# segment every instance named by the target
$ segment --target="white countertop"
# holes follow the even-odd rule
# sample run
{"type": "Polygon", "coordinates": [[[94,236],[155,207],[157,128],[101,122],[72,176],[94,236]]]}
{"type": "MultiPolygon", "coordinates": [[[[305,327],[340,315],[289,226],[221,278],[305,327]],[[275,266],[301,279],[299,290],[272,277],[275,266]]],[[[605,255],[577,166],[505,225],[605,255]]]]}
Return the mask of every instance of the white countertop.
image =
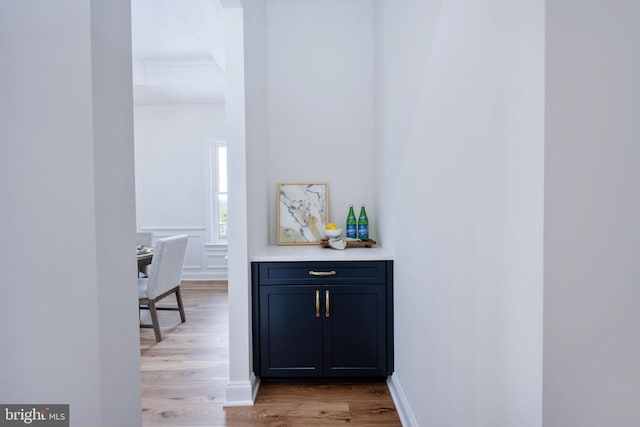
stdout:
{"type": "Polygon", "coordinates": [[[348,248],[344,250],[337,250],[329,248],[324,248],[319,245],[296,245],[282,246],[270,245],[259,250],[252,254],[251,261],[256,262],[275,262],[298,261],[369,261],[394,260],[390,252],[381,247],[365,248],[348,248]]]}

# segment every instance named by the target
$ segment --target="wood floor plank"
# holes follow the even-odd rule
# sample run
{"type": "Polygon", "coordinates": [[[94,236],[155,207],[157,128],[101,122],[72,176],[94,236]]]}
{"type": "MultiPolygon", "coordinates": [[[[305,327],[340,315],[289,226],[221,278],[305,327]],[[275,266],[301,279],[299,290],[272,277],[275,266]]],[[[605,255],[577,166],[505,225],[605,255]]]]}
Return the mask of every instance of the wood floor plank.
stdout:
{"type": "MultiPolygon", "coordinates": [[[[254,406],[223,408],[225,389],[228,379],[228,307],[226,282],[182,282],[182,295],[188,322],[181,323],[177,312],[161,311],[159,317],[164,340],[156,344],[153,329],[140,329],[143,423],[144,427],[178,426],[241,427],[264,426],[268,427],[299,426],[401,426],[385,381],[360,382],[262,382],[254,406]]],[[[148,313],[141,314],[143,321],[148,313]]]]}
{"type": "Polygon", "coordinates": [[[351,425],[351,415],[349,409],[349,405],[345,403],[319,403],[315,402],[303,403],[298,402],[296,403],[275,403],[268,405],[262,405],[258,407],[240,409],[236,408],[229,408],[226,410],[227,414],[227,425],[250,426],[259,425],[296,426],[324,426],[351,425]]]}

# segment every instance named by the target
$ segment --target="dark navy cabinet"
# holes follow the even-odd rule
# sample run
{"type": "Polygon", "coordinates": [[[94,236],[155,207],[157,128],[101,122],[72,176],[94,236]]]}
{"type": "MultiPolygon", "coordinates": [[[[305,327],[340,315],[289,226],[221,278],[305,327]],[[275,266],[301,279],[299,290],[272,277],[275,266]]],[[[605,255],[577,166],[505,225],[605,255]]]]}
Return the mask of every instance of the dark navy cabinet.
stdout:
{"type": "Polygon", "coordinates": [[[380,377],[390,375],[393,371],[393,261],[320,261],[316,262],[252,262],[252,302],[254,370],[257,376],[264,378],[297,378],[380,377]]]}

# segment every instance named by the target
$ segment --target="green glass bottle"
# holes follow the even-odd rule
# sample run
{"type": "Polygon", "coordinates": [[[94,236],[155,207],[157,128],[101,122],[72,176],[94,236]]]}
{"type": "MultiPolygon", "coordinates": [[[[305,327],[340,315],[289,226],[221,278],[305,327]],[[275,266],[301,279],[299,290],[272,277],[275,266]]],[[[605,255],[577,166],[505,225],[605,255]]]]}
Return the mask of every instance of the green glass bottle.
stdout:
{"type": "Polygon", "coordinates": [[[357,229],[357,233],[358,239],[363,240],[369,240],[369,226],[368,219],[365,208],[364,204],[362,204],[361,209],[358,220],[357,229]]]}
{"type": "Polygon", "coordinates": [[[346,238],[357,238],[357,222],[353,208],[353,204],[350,204],[348,214],[346,221],[346,238]]]}

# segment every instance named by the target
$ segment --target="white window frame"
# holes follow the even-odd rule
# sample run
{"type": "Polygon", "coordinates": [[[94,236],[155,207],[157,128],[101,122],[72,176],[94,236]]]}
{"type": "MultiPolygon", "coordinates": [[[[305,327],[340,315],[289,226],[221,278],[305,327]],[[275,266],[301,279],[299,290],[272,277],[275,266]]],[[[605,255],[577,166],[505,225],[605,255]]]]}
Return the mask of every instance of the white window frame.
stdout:
{"type": "MultiPolygon", "coordinates": [[[[228,240],[219,238],[218,228],[219,222],[218,214],[220,209],[218,203],[220,192],[218,178],[219,173],[218,166],[218,151],[219,147],[228,147],[225,138],[207,138],[205,143],[207,153],[204,157],[206,160],[205,170],[206,182],[204,186],[207,196],[205,197],[206,203],[205,213],[207,220],[207,233],[208,245],[224,246],[228,246],[228,240]]],[[[228,198],[228,181],[227,184],[227,191],[226,193],[228,198]]]]}

